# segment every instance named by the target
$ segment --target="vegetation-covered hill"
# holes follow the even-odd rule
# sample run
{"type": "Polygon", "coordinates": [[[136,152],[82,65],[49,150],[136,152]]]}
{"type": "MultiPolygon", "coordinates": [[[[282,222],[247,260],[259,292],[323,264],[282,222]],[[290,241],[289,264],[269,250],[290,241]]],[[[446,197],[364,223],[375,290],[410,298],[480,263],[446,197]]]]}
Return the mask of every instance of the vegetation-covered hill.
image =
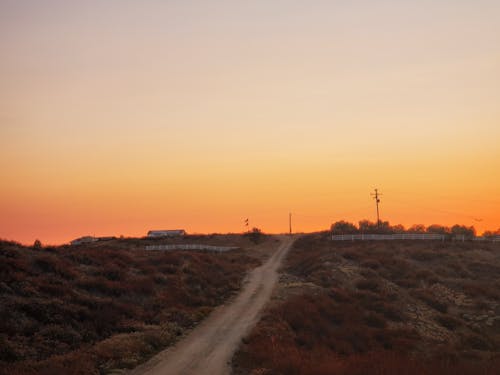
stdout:
{"type": "Polygon", "coordinates": [[[258,250],[249,239],[235,236],[199,236],[168,240],[116,240],[72,247],[68,246],[55,248],[35,249],[4,241],[0,243],[0,374],[91,374],[106,373],[114,368],[133,367],[153,354],[177,340],[184,332],[202,319],[216,306],[220,304],[239,288],[246,271],[259,263],[258,250]],[[178,251],[160,252],[143,250],[147,243],[198,243],[241,246],[241,250],[219,253],[178,251]],[[256,250],[249,253],[248,247],[256,250]]]}
{"type": "Polygon", "coordinates": [[[233,360],[236,373],[275,374],[497,374],[500,367],[500,243],[402,241],[346,242],[330,241],[327,234],[305,236],[297,241],[288,258],[286,266],[273,302],[233,360]]]}

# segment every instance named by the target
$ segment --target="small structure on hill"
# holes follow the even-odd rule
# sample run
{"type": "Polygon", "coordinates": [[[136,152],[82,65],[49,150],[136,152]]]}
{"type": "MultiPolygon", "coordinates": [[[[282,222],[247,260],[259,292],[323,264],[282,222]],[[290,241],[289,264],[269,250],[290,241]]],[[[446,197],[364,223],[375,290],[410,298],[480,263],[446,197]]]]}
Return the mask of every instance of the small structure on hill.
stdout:
{"type": "Polygon", "coordinates": [[[186,234],[185,230],[181,229],[177,229],[175,230],[150,230],[147,235],[147,237],[151,238],[166,237],[181,237],[185,235],[186,234]]]}
{"type": "Polygon", "coordinates": [[[92,243],[98,241],[98,239],[92,236],[85,236],[81,237],[71,241],[70,244],[74,246],[74,245],[78,245],[88,243],[92,243]]]}

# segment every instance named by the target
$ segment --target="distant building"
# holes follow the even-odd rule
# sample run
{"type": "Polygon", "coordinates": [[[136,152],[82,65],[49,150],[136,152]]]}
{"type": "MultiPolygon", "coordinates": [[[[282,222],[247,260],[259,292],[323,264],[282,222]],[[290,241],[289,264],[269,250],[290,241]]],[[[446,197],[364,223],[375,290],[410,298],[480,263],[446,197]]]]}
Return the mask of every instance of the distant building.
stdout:
{"type": "Polygon", "coordinates": [[[185,230],[181,229],[177,229],[175,230],[152,230],[148,232],[147,237],[151,238],[166,237],[181,237],[185,235],[186,234],[185,230]]]}
{"type": "Polygon", "coordinates": [[[82,237],[81,237],[71,241],[70,244],[73,245],[78,245],[86,243],[92,243],[98,241],[98,239],[92,236],[84,236],[82,237]]]}

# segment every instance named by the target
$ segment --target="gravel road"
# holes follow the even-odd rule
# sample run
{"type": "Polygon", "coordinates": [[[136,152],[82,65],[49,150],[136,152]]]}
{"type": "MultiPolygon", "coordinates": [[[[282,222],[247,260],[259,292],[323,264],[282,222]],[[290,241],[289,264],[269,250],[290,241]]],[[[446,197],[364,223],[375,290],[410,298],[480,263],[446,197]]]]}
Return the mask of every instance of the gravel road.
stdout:
{"type": "Polygon", "coordinates": [[[128,373],[130,375],[185,375],[189,374],[218,375],[231,374],[230,361],[241,340],[257,322],[261,311],[270,298],[278,279],[278,269],[287,253],[293,243],[293,238],[282,236],[275,252],[263,265],[250,272],[240,293],[230,302],[214,310],[209,317],[174,346],[160,353],[147,362],[128,373]]]}

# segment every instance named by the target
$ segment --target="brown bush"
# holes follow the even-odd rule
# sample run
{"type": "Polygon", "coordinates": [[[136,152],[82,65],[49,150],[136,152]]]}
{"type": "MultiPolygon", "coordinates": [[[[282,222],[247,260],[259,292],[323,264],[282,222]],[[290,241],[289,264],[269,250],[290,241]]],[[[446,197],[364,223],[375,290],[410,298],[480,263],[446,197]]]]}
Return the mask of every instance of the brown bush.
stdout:
{"type": "Polygon", "coordinates": [[[363,261],[361,264],[362,267],[369,268],[375,270],[379,269],[382,266],[380,262],[376,260],[372,259],[370,259],[363,261]]]}
{"type": "Polygon", "coordinates": [[[439,324],[451,331],[453,331],[459,327],[462,326],[462,322],[458,319],[450,315],[441,314],[441,315],[436,316],[435,319],[439,324]]]}
{"type": "Polygon", "coordinates": [[[488,338],[482,335],[472,333],[464,337],[462,341],[462,345],[467,348],[469,347],[475,350],[486,351],[488,351],[494,349],[494,347],[491,342],[488,338]]]}
{"type": "Polygon", "coordinates": [[[431,292],[425,289],[419,289],[412,292],[413,295],[424,302],[430,307],[442,313],[446,313],[448,309],[448,305],[442,300],[438,300],[431,292]]]}
{"type": "Polygon", "coordinates": [[[473,280],[468,280],[462,281],[459,285],[467,295],[478,297],[483,297],[495,300],[500,300],[500,295],[499,284],[497,281],[496,285],[489,280],[488,282],[484,282],[473,280]]]}
{"type": "Polygon", "coordinates": [[[372,313],[368,313],[365,318],[366,325],[376,328],[385,328],[387,325],[385,320],[384,317],[379,315],[380,314],[372,313]]]}
{"type": "Polygon", "coordinates": [[[361,290],[368,290],[374,292],[378,291],[380,289],[380,285],[379,284],[376,280],[372,279],[366,279],[356,282],[356,287],[361,290]]]}

